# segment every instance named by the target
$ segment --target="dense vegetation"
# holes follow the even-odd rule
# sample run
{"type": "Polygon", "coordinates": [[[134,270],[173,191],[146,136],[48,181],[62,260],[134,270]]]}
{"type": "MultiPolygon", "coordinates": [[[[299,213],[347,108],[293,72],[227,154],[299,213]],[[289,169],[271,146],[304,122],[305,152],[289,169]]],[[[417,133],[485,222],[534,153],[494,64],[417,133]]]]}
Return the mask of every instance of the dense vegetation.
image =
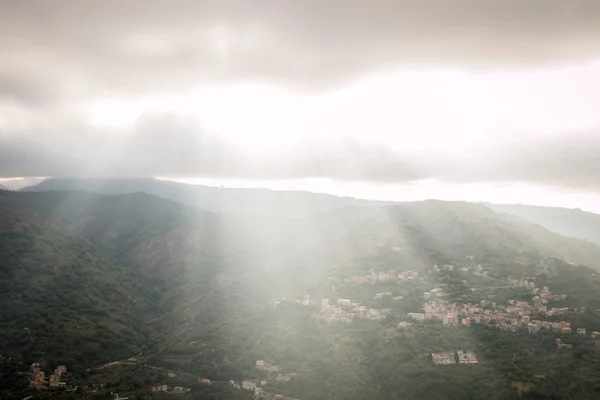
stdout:
{"type": "Polygon", "coordinates": [[[81,192],[1,193],[0,198],[0,387],[1,398],[28,390],[24,372],[32,361],[41,361],[48,369],[64,363],[72,370],[80,391],[47,396],[109,398],[111,390],[143,398],[165,398],[149,392],[150,386],[169,380],[161,371],[178,371],[177,384],[192,388],[191,396],[198,399],[247,398],[246,392],[231,388],[227,381],[268,377],[254,367],[257,359],[279,365],[281,374],[297,374],[288,382],[269,379],[268,392],[305,399],[512,399],[521,391],[521,398],[585,399],[597,396],[598,350],[590,337],[572,337],[573,350],[557,350],[554,336],[548,333],[506,332],[481,326],[448,328],[432,322],[397,328],[408,312],[418,312],[423,304],[423,291],[442,285],[453,302],[504,301],[531,295],[511,289],[472,291],[473,287],[496,287],[507,276],[524,277],[538,274],[538,283],[569,294],[565,306],[586,310],[567,316],[573,325],[600,331],[598,292],[600,281],[593,270],[563,260],[599,267],[600,249],[588,243],[562,237],[519,220],[494,213],[484,206],[465,203],[424,202],[397,206],[344,208],[301,219],[208,213],[145,194],[110,196],[81,192]],[[350,324],[326,324],[317,320],[320,298],[352,298],[369,307],[392,309],[383,320],[357,320],[350,324]],[[354,285],[331,284],[329,277],[344,279],[371,271],[417,271],[420,277],[412,281],[354,285]],[[481,361],[475,365],[435,366],[429,353],[455,349],[473,350],[481,361]],[[127,358],[143,353],[139,362],[95,371],[98,364],[127,358]],[[439,277],[428,272],[433,264],[454,264],[458,268],[439,277]],[[480,277],[458,269],[481,264],[488,274],[480,277]],[[374,294],[389,291],[403,301],[373,300],[374,294]],[[318,303],[302,307],[295,302],[308,293],[318,303]],[[541,260],[556,259],[539,274],[541,260]],[[95,392],[83,392],[82,388],[105,384],[95,392]],[[198,378],[212,379],[212,386],[198,384],[198,378]]]}
{"type": "Polygon", "coordinates": [[[147,332],[140,328],[142,314],[148,311],[149,304],[145,298],[139,295],[143,278],[133,269],[125,268],[81,238],[73,235],[61,225],[44,217],[0,209],[0,285],[2,289],[0,296],[0,353],[21,359],[25,362],[42,359],[50,365],[67,364],[74,368],[82,368],[89,365],[133,354],[152,342],[147,332]]]}

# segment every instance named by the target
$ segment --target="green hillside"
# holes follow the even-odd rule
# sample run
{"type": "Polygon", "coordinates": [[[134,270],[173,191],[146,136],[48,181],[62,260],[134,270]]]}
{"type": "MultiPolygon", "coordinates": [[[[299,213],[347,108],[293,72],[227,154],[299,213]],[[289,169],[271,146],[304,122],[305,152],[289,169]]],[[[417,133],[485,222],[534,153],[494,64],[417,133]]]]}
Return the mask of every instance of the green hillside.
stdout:
{"type": "Polygon", "coordinates": [[[554,255],[568,259],[573,262],[590,266],[596,268],[600,267],[598,259],[600,247],[585,241],[564,237],[521,219],[508,215],[501,215],[482,205],[463,202],[424,201],[391,206],[362,208],[358,207],[342,209],[316,216],[311,220],[322,229],[338,235],[351,234],[381,242],[395,243],[426,264],[462,262],[469,256],[479,262],[491,262],[510,259],[554,255]]]}
{"type": "MultiPolygon", "coordinates": [[[[377,207],[344,207],[301,218],[212,213],[142,193],[111,196],[86,192],[5,192],[0,195],[0,260],[2,292],[0,314],[1,393],[41,394],[26,387],[26,375],[20,375],[32,361],[40,361],[49,368],[66,363],[81,388],[75,398],[106,398],[113,391],[136,398],[168,398],[150,391],[152,385],[164,383],[189,387],[191,398],[224,399],[248,394],[228,381],[258,380],[266,398],[277,393],[295,399],[512,399],[521,391],[521,398],[591,399],[597,393],[598,353],[590,336],[561,336],[574,349],[557,351],[555,333],[544,330],[532,336],[522,322],[513,331],[482,325],[447,327],[437,320],[414,322],[407,314],[423,312],[427,292],[438,287],[444,293],[440,300],[460,304],[507,304],[508,300],[533,301],[531,292],[513,284],[525,279],[566,297],[550,297],[546,308],[569,308],[567,315],[546,317],[553,321],[569,320],[574,328],[600,331],[598,291],[600,280],[593,268],[599,268],[600,248],[587,242],[561,236],[513,216],[499,214],[480,204],[432,201],[377,207]],[[325,322],[320,299],[329,299],[333,305],[340,298],[360,303],[371,316],[353,317],[352,322],[325,322]],[[434,366],[431,353],[460,350],[476,353],[479,363],[475,365],[434,366]],[[135,360],[97,370],[99,364],[137,356],[135,360]],[[271,373],[256,368],[256,359],[279,367],[271,373]],[[198,378],[211,379],[210,388],[199,383],[198,378]],[[434,271],[433,266],[450,265],[454,268],[434,271]],[[363,281],[378,274],[392,278],[363,281]]],[[[69,393],[49,392],[49,398],[69,398],[69,393]]]]}
{"type": "Polygon", "coordinates": [[[74,234],[63,224],[46,216],[13,209],[0,204],[0,285],[3,289],[0,294],[0,353],[29,362],[40,359],[49,365],[66,364],[74,368],[79,368],[139,353],[144,346],[150,346],[153,342],[149,333],[143,326],[144,314],[152,310],[142,290],[143,278],[135,269],[126,268],[82,238],[74,234]]]}

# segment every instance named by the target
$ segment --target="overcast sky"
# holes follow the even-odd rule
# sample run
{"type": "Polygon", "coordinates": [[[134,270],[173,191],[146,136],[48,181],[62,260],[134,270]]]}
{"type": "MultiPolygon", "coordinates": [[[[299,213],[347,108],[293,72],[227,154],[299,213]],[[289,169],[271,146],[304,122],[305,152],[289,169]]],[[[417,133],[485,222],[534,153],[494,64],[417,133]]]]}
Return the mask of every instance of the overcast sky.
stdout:
{"type": "Polygon", "coordinates": [[[327,181],[329,186],[360,184],[363,195],[373,196],[373,188],[387,187],[385,197],[395,197],[390,187],[436,181],[440,186],[430,197],[446,198],[453,187],[496,187],[476,191],[488,202],[501,198],[501,187],[535,188],[540,194],[523,198],[523,202],[544,203],[544,189],[574,194],[573,201],[553,200],[554,205],[592,204],[600,192],[600,13],[599,0],[517,0],[275,1],[160,1],[0,0],[0,176],[166,176],[178,179],[270,183],[327,181]]]}

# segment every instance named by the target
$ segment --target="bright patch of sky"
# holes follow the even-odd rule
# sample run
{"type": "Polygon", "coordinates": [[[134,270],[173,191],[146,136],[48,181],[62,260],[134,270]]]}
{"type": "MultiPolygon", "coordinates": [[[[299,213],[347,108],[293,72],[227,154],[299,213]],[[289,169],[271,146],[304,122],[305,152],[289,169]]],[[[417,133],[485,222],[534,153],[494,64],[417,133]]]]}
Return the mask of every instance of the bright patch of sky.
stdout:
{"type": "Polygon", "coordinates": [[[178,112],[197,118],[205,130],[228,138],[254,149],[272,150],[300,142],[322,141],[348,136],[382,143],[394,149],[423,152],[471,151],[503,143],[584,131],[600,126],[600,115],[595,108],[600,102],[600,60],[588,63],[537,69],[472,73],[449,70],[411,71],[391,71],[363,79],[350,86],[325,93],[296,93],[274,86],[255,84],[240,84],[224,86],[201,86],[183,94],[168,94],[140,99],[109,98],[96,100],[85,106],[84,111],[92,124],[115,127],[133,124],[144,112],[178,112]]]}

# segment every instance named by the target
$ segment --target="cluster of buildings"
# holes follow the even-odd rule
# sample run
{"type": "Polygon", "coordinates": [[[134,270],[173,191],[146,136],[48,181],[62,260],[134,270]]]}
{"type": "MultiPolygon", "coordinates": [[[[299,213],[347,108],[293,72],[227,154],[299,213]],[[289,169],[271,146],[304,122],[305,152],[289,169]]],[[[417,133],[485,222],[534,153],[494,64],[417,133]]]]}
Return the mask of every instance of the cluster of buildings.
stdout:
{"type": "Polygon", "coordinates": [[[373,320],[380,320],[384,318],[384,316],[390,313],[392,309],[376,309],[370,308],[360,305],[360,303],[348,299],[338,298],[336,305],[330,304],[329,299],[322,299],[321,310],[317,318],[328,323],[333,322],[340,322],[351,323],[354,318],[363,318],[373,320]]]}
{"type": "Polygon", "coordinates": [[[374,284],[374,283],[391,282],[412,280],[418,276],[418,272],[412,271],[408,271],[398,274],[396,270],[390,270],[386,272],[381,271],[377,272],[371,268],[367,274],[348,278],[344,278],[330,277],[329,280],[334,283],[353,284],[369,283],[374,284]]]}
{"type": "Polygon", "coordinates": [[[152,392],[163,392],[180,393],[178,394],[186,393],[191,391],[191,388],[187,388],[180,386],[178,386],[172,387],[170,391],[169,388],[166,384],[162,384],[164,385],[160,385],[152,386],[152,389],[151,387],[152,392]]]}
{"type": "Polygon", "coordinates": [[[574,348],[572,344],[565,343],[564,344],[560,338],[556,338],[557,348],[559,349],[563,348],[570,349],[574,348]]]}
{"type": "Polygon", "coordinates": [[[313,306],[317,305],[317,302],[311,299],[310,295],[306,294],[302,299],[292,299],[282,298],[278,300],[274,301],[273,306],[277,306],[280,304],[291,303],[300,305],[305,306],[313,306]]]}
{"type": "Polygon", "coordinates": [[[444,292],[442,288],[435,288],[431,290],[424,292],[424,297],[427,298],[433,298],[440,297],[444,295],[444,292]]]}
{"type": "Polygon", "coordinates": [[[478,363],[476,356],[473,352],[459,350],[458,352],[457,350],[457,358],[459,363],[462,364],[474,364],[478,363]]]}
{"type": "Polygon", "coordinates": [[[274,379],[279,382],[288,382],[294,377],[298,375],[297,373],[282,374],[280,373],[276,375],[274,379]]]}
{"type": "MultiPolygon", "coordinates": [[[[228,382],[232,386],[237,389],[242,389],[253,393],[255,398],[255,399],[268,400],[298,400],[288,397],[284,396],[280,394],[273,394],[266,391],[265,387],[267,384],[267,380],[245,380],[240,383],[239,384],[232,380],[228,382]]],[[[290,380],[292,376],[297,374],[284,375],[278,374],[275,379],[278,381],[282,381],[286,382],[290,380]]]]}
{"type": "Polygon", "coordinates": [[[487,275],[488,271],[484,271],[483,267],[479,264],[474,267],[472,272],[476,275],[487,275]]]}
{"type": "Polygon", "coordinates": [[[67,368],[63,365],[59,366],[54,370],[52,374],[47,377],[45,372],[42,369],[40,363],[32,363],[30,372],[31,374],[30,386],[40,389],[44,389],[49,388],[53,389],[62,387],[66,387],[66,383],[64,380],[67,375],[67,368]]]}
{"type": "Polygon", "coordinates": [[[441,267],[437,265],[434,265],[429,271],[430,275],[432,273],[439,273],[442,271],[454,271],[454,266],[452,265],[442,265],[441,267]]]}
{"type": "MultiPolygon", "coordinates": [[[[468,304],[458,305],[438,298],[444,295],[442,288],[435,288],[423,294],[426,299],[434,299],[433,301],[424,304],[424,313],[409,313],[408,316],[414,320],[421,321],[428,319],[437,319],[442,321],[444,325],[458,325],[460,316],[460,323],[467,326],[483,323],[496,327],[502,330],[514,330],[525,325],[530,333],[535,333],[542,329],[548,329],[564,333],[573,333],[569,322],[552,322],[539,319],[532,319],[531,315],[554,316],[560,316],[569,312],[568,308],[547,307],[548,302],[552,300],[556,301],[567,299],[567,294],[552,294],[548,287],[538,288],[533,280],[523,279],[516,279],[507,277],[508,286],[530,289],[532,294],[531,302],[516,300],[509,300],[506,306],[483,300],[478,304],[468,304]]],[[[436,264],[431,271],[436,272],[443,270],[450,270],[451,265],[440,268],[436,264]]],[[[577,333],[581,335],[587,334],[585,328],[578,328],[577,333]]],[[[482,273],[478,266],[474,268],[474,273],[482,273]]]]}
{"type": "Polygon", "coordinates": [[[268,380],[272,379],[277,382],[288,382],[298,373],[280,374],[280,367],[271,364],[263,360],[256,360],[255,365],[256,369],[262,372],[265,372],[270,375],[266,379],[244,380],[239,384],[232,380],[229,381],[229,384],[238,389],[242,389],[253,392],[256,399],[270,399],[295,400],[276,394],[271,394],[265,391],[265,387],[268,383],[268,380]],[[276,375],[271,375],[272,373],[276,373],[276,375]]]}
{"type": "Polygon", "coordinates": [[[547,286],[540,288],[536,287],[535,281],[530,281],[526,279],[517,279],[508,277],[507,281],[508,285],[515,287],[531,289],[531,290],[534,295],[534,302],[537,301],[542,304],[547,304],[549,300],[563,300],[567,298],[567,294],[552,294],[547,286]]]}
{"type": "Polygon", "coordinates": [[[430,303],[424,303],[424,313],[408,313],[408,316],[413,319],[418,321],[422,321],[426,319],[437,319],[442,321],[444,325],[458,325],[458,317],[460,310],[460,306],[445,300],[434,300],[430,303]]]}
{"type": "Polygon", "coordinates": [[[473,352],[460,350],[455,350],[457,351],[452,351],[436,353],[431,353],[432,360],[435,365],[465,364],[474,364],[478,363],[476,356],[473,352]]]}
{"type": "Polygon", "coordinates": [[[411,322],[401,321],[400,323],[399,321],[398,328],[400,329],[404,329],[409,328],[413,325],[412,324],[411,322]]]}
{"type": "Polygon", "coordinates": [[[550,330],[554,331],[558,333],[570,334],[575,333],[582,336],[589,336],[593,339],[600,337],[600,332],[594,331],[588,334],[587,329],[583,327],[578,327],[573,333],[570,322],[564,321],[556,322],[552,322],[541,320],[532,320],[527,326],[529,333],[536,333],[543,329],[550,330]]]}
{"type": "Polygon", "coordinates": [[[432,353],[431,355],[433,363],[436,365],[443,365],[456,364],[456,360],[455,353],[454,351],[450,351],[448,352],[432,353]]]}
{"type": "Polygon", "coordinates": [[[229,383],[232,386],[237,389],[243,389],[249,391],[254,392],[255,397],[260,398],[266,393],[264,388],[267,384],[267,380],[244,380],[240,383],[235,382],[234,380],[230,380],[229,383]]]}
{"type": "Polygon", "coordinates": [[[402,300],[403,298],[403,296],[393,296],[392,292],[380,292],[375,295],[374,299],[379,300],[383,299],[387,299],[391,298],[394,300],[402,300]]]}
{"type": "MultiPolygon", "coordinates": [[[[508,278],[508,284],[512,286],[531,289],[533,295],[531,303],[526,301],[516,300],[508,300],[507,305],[498,305],[494,302],[483,300],[478,304],[472,304],[468,303],[460,305],[438,298],[443,291],[437,288],[425,293],[426,298],[436,297],[433,301],[424,303],[424,313],[408,313],[408,317],[414,320],[421,321],[435,319],[442,321],[443,325],[460,325],[483,324],[507,331],[515,331],[519,328],[527,328],[529,333],[536,333],[543,329],[551,330],[563,334],[573,334],[570,322],[564,321],[550,321],[539,319],[532,319],[532,315],[543,316],[560,316],[569,312],[569,308],[547,308],[548,300],[562,300],[566,298],[567,294],[552,294],[547,286],[540,289],[536,287],[535,282],[523,279],[519,280],[508,278]]],[[[586,328],[580,327],[575,330],[578,335],[587,335],[586,328]]],[[[600,337],[600,332],[591,332],[591,338],[600,337]]]]}
{"type": "Polygon", "coordinates": [[[526,288],[533,289],[536,287],[535,282],[531,281],[529,281],[526,279],[519,279],[508,277],[507,280],[508,285],[510,286],[522,288],[526,288]]]}
{"type": "Polygon", "coordinates": [[[263,360],[256,360],[255,367],[260,370],[264,372],[270,373],[279,371],[279,367],[274,365],[272,365],[267,362],[263,360]]]}
{"type": "MultiPolygon", "coordinates": [[[[446,271],[451,272],[455,270],[455,267],[452,265],[443,265],[441,266],[435,265],[427,272],[430,274],[438,274],[441,272],[446,271]]],[[[465,267],[460,269],[461,272],[468,272],[470,269],[476,275],[487,275],[487,271],[484,271],[483,267],[479,264],[471,268],[465,267]]]]}

